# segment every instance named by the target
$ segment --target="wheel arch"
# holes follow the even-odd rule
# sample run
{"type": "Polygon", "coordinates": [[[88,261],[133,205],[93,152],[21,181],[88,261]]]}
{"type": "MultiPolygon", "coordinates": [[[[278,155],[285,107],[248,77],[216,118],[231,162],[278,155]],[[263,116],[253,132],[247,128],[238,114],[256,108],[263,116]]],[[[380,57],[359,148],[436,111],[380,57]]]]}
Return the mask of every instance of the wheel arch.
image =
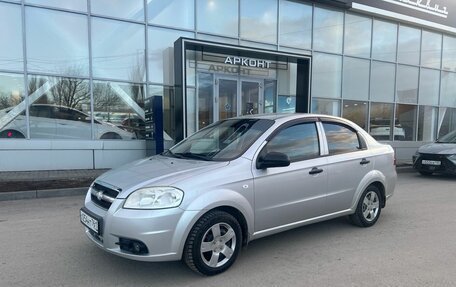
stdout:
{"type": "Polygon", "coordinates": [[[370,186],[373,185],[379,189],[381,194],[381,208],[384,208],[386,205],[386,193],[385,188],[386,182],[386,178],[384,174],[377,170],[373,170],[367,174],[361,181],[355,193],[352,203],[351,210],[355,212],[358,203],[365,189],[370,186]]]}

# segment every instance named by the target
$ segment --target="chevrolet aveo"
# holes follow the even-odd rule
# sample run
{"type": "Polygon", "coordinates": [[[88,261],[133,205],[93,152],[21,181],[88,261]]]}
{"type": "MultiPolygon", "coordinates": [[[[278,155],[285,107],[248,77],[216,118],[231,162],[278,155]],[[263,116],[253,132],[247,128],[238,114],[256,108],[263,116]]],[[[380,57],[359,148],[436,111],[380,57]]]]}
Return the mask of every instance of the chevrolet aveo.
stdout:
{"type": "Polygon", "coordinates": [[[362,129],[351,122],[340,118],[321,115],[301,114],[251,116],[222,120],[203,129],[161,154],[140,160],[110,171],[97,178],[91,186],[85,199],[85,205],[80,211],[80,218],[85,227],[85,233],[92,242],[108,252],[130,259],[146,261],[159,261],[182,260],[193,270],[205,275],[213,275],[227,270],[235,261],[242,247],[252,240],[304,225],[347,215],[355,225],[368,228],[376,223],[387,200],[393,195],[396,179],[394,152],[389,145],[380,144],[362,129]]]}

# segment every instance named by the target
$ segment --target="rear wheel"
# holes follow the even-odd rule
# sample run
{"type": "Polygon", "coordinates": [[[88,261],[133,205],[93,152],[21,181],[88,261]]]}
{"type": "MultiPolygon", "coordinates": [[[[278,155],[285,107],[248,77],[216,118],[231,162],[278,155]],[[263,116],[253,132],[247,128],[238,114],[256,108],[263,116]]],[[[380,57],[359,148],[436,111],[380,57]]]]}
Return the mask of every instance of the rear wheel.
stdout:
{"type": "Polygon", "coordinates": [[[420,170],[419,172],[420,174],[425,176],[429,176],[433,174],[433,172],[427,171],[422,171],[420,170]]]}
{"type": "Polygon", "coordinates": [[[5,130],[0,132],[0,138],[25,138],[25,137],[21,132],[14,130],[5,130]]]}
{"type": "Polygon", "coordinates": [[[358,226],[363,227],[369,227],[374,225],[378,219],[380,215],[381,211],[381,196],[380,191],[375,185],[371,185],[364,191],[358,203],[356,211],[354,214],[350,215],[350,219],[352,223],[358,226]]]}
{"type": "Polygon", "coordinates": [[[194,271],[204,275],[215,275],[223,272],[229,268],[235,261],[240,251],[242,239],[242,234],[240,226],[237,220],[231,214],[221,211],[214,210],[207,213],[197,222],[190,232],[185,245],[183,257],[184,262],[194,271]]]}

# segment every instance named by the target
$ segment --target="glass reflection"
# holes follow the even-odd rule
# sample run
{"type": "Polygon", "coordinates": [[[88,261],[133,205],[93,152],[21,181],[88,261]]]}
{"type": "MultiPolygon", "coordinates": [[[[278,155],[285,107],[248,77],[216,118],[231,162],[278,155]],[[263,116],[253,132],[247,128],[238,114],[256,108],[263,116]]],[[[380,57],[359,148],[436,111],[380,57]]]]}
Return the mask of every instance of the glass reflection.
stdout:
{"type": "Polygon", "coordinates": [[[277,43],[277,0],[241,0],[241,38],[255,41],[271,43],[277,43]]]}
{"type": "Polygon", "coordinates": [[[334,98],[341,98],[342,64],[342,57],[340,56],[330,55],[318,53],[314,53],[313,63],[312,68],[312,90],[313,96],[317,97],[334,98]]]}
{"type": "Polygon", "coordinates": [[[145,129],[144,94],[145,90],[143,85],[122,83],[97,81],[93,83],[94,115],[95,122],[94,131],[96,139],[121,139],[125,140],[132,139],[145,139],[145,129]]]}
{"type": "Polygon", "coordinates": [[[361,101],[348,101],[344,100],[343,103],[343,117],[352,121],[364,129],[367,130],[367,109],[368,107],[367,102],[361,101]]]}
{"type": "Polygon", "coordinates": [[[419,103],[425,105],[438,105],[439,88],[440,80],[440,71],[422,68],[420,75],[419,98],[419,103]]]}
{"type": "Polygon", "coordinates": [[[149,23],[154,24],[174,27],[188,29],[194,29],[194,1],[182,0],[147,0],[148,17],[149,23]]]}
{"type": "Polygon", "coordinates": [[[436,136],[437,128],[437,108],[428,106],[419,106],[418,125],[418,141],[434,141],[436,136]]]}
{"type": "Polygon", "coordinates": [[[438,138],[440,138],[448,133],[456,130],[456,109],[454,108],[439,108],[439,115],[438,138]]]}
{"type": "Polygon", "coordinates": [[[456,37],[444,36],[443,43],[443,56],[442,69],[456,72],[456,37]]]}
{"type": "Polygon", "coordinates": [[[398,55],[397,59],[399,63],[414,65],[419,65],[420,59],[421,30],[415,28],[404,26],[400,26],[399,29],[398,55]]]}
{"type": "Polygon", "coordinates": [[[148,30],[148,41],[149,81],[155,83],[173,85],[174,83],[174,71],[173,67],[174,55],[174,42],[180,37],[194,38],[194,33],[177,31],[159,28],[149,27],[148,30]]]}
{"type": "Polygon", "coordinates": [[[24,101],[24,76],[17,74],[10,74],[0,73],[0,138],[27,138],[27,132],[25,114],[26,105],[24,101]]]}
{"type": "Polygon", "coordinates": [[[370,56],[371,38],[372,22],[371,18],[369,18],[351,14],[346,14],[345,21],[345,31],[344,52],[345,54],[362,57],[369,58],[370,56]]]}
{"type": "Polygon", "coordinates": [[[414,141],[416,137],[416,130],[417,124],[416,120],[417,112],[417,106],[411,105],[398,104],[396,107],[396,118],[397,122],[394,131],[394,139],[401,141],[414,141]]]}
{"type": "MultiPolygon", "coordinates": [[[[371,103],[370,118],[370,127],[369,134],[377,140],[386,141],[391,140],[393,135],[393,122],[394,104],[382,103],[371,103]]],[[[405,135],[403,128],[397,125],[394,125],[396,139],[404,140],[405,135]]]]}
{"type": "Polygon", "coordinates": [[[145,34],[144,25],[123,22],[97,18],[92,19],[92,28],[93,26],[92,37],[93,73],[95,77],[118,79],[126,80],[134,82],[141,82],[145,80],[145,34]]]}
{"type": "Polygon", "coordinates": [[[70,13],[53,11],[49,10],[30,7],[26,7],[27,59],[27,66],[29,71],[38,72],[43,72],[73,76],[88,76],[89,72],[89,56],[87,18],[86,16],[70,13]]]}
{"type": "Polygon", "coordinates": [[[279,43],[282,45],[300,48],[303,49],[311,49],[312,6],[292,1],[280,1],[280,28],[279,43]]]}
{"type": "Polygon", "coordinates": [[[366,100],[368,99],[369,85],[369,76],[370,60],[365,60],[346,57],[344,58],[343,75],[343,98],[349,99],[366,100]]]}
{"type": "Polygon", "coordinates": [[[0,39],[2,39],[0,47],[0,66],[2,69],[23,70],[23,57],[22,34],[21,7],[20,5],[16,5],[4,3],[0,3],[0,39]]]}
{"type": "Polygon", "coordinates": [[[422,38],[421,59],[421,65],[426,67],[440,69],[441,63],[442,41],[442,35],[440,34],[429,32],[424,30],[422,33],[423,40],[422,38]]]}
{"type": "Polygon", "coordinates": [[[390,61],[392,62],[396,61],[397,35],[397,24],[382,21],[374,20],[373,25],[373,33],[372,54],[372,58],[380,60],[390,61]]]}
{"type": "Polygon", "coordinates": [[[319,114],[331,115],[336,116],[340,116],[340,101],[338,100],[320,99],[312,98],[312,113],[319,114]]]}
{"type": "Polygon", "coordinates": [[[419,69],[414,67],[398,65],[397,70],[397,85],[396,89],[397,95],[396,101],[403,103],[417,103],[418,91],[418,79],[419,69]]]}
{"type": "Polygon", "coordinates": [[[70,78],[60,78],[31,76],[28,80],[28,92],[30,123],[30,138],[61,139],[91,139],[90,93],[89,92],[89,80],[70,78]]]}
{"type": "Polygon", "coordinates": [[[93,14],[105,15],[120,18],[130,19],[133,20],[144,21],[144,0],[91,0],[90,6],[93,14]]]}
{"type": "Polygon", "coordinates": [[[325,131],[326,137],[328,143],[328,147],[330,155],[351,152],[357,151],[360,149],[360,145],[358,137],[356,133],[349,129],[343,126],[338,124],[328,123],[322,123],[325,131]]]}
{"type": "Polygon", "coordinates": [[[85,0],[25,0],[26,3],[45,6],[61,8],[63,9],[80,11],[85,12],[87,11],[87,1],[85,0]]]}
{"type": "Polygon", "coordinates": [[[214,88],[213,83],[214,82],[213,78],[213,74],[203,73],[198,73],[198,129],[204,128],[213,122],[214,116],[214,97],[213,92],[214,88]]]}
{"type": "Polygon", "coordinates": [[[238,0],[197,0],[197,29],[200,31],[234,37],[238,37],[238,23],[239,19],[238,12],[238,0]]]}
{"type": "Polygon", "coordinates": [[[372,64],[371,74],[370,89],[370,94],[371,100],[375,101],[388,102],[394,102],[395,89],[396,69],[395,64],[380,62],[373,61],[372,64]]]}
{"type": "Polygon", "coordinates": [[[441,87],[440,104],[441,106],[452,107],[456,107],[456,73],[442,71],[441,76],[441,87]]]}
{"type": "Polygon", "coordinates": [[[343,19],[344,17],[343,12],[330,10],[317,7],[315,7],[314,22],[314,29],[313,33],[314,37],[313,47],[315,50],[329,52],[338,53],[342,53],[343,33],[343,19]]]}

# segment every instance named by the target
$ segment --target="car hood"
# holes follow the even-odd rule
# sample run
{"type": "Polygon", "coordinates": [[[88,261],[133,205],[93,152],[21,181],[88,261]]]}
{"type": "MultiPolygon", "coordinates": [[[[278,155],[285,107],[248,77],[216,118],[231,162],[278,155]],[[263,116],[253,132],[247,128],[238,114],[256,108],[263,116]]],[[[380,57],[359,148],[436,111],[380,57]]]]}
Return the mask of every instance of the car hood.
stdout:
{"type": "Polygon", "coordinates": [[[203,161],[187,159],[179,159],[157,155],[149,158],[139,160],[109,171],[98,177],[95,181],[103,185],[115,187],[122,190],[117,198],[126,198],[132,192],[140,188],[147,186],[171,186],[180,181],[197,176],[221,167],[228,165],[228,162],[219,162],[203,161]]]}
{"type": "Polygon", "coordinates": [[[456,154],[456,144],[450,143],[432,143],[423,146],[418,149],[419,154],[420,153],[437,154],[456,154]]]}

